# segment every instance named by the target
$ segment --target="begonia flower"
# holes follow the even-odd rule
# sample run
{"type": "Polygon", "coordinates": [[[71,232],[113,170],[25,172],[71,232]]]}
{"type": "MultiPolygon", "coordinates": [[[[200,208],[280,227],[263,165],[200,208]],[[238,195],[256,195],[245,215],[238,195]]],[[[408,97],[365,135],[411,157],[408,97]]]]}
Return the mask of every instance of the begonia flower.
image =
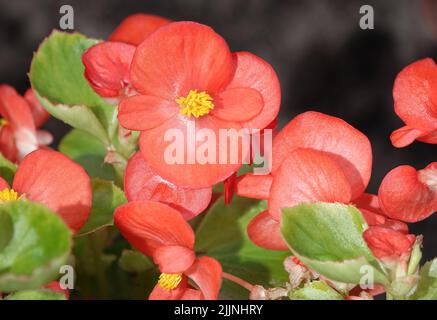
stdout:
{"type": "MultiPolygon", "coordinates": [[[[119,122],[127,129],[141,131],[140,149],[150,167],[163,178],[178,185],[194,188],[208,187],[227,178],[240,167],[247,154],[242,154],[241,139],[237,137],[236,160],[231,162],[227,144],[223,146],[219,142],[220,130],[243,129],[261,130],[275,119],[278,112],[280,101],[280,93],[279,82],[275,73],[269,64],[250,53],[231,53],[225,41],[209,27],[192,22],[175,22],[161,27],[144,40],[136,49],[130,67],[129,80],[135,93],[122,100],[119,106],[119,122]],[[184,156],[192,161],[183,159],[182,163],[166,163],[165,151],[169,144],[164,138],[169,129],[179,130],[184,138],[184,156]],[[196,138],[201,129],[210,129],[214,135],[210,151],[214,161],[201,162],[197,158],[195,152],[204,142],[196,138]],[[218,158],[221,152],[228,158],[224,162],[218,158]],[[188,146],[188,139],[194,139],[194,147],[188,146]],[[193,132],[187,133],[189,125],[193,127],[193,132]]],[[[92,57],[93,46],[83,56],[87,77],[92,85],[100,83],[96,90],[102,92],[109,88],[115,95],[120,96],[120,87],[112,85],[121,83],[119,74],[126,74],[127,64],[120,68],[114,61],[120,61],[119,57],[132,56],[132,48],[115,48],[115,44],[108,43],[100,45],[108,47],[105,51],[123,51],[112,55],[117,57],[108,59],[109,54],[97,53],[92,57]],[[116,74],[115,78],[102,81],[105,75],[116,74]],[[101,71],[91,65],[103,66],[101,71]],[[108,72],[112,69],[124,71],[108,72]]]]}
{"type": "Polygon", "coordinates": [[[179,211],[186,220],[193,218],[206,209],[211,201],[212,193],[212,188],[194,189],[189,189],[177,186],[157,175],[150,167],[139,152],[138,152],[129,159],[126,169],[124,183],[124,188],[126,195],[128,201],[150,200],[164,203],[179,211]]]}
{"type": "Polygon", "coordinates": [[[433,162],[423,169],[418,171],[413,167],[406,165],[397,167],[389,172],[384,178],[381,184],[378,192],[380,203],[385,215],[391,218],[408,222],[415,222],[420,221],[428,217],[432,214],[437,211],[437,162],[433,162]]]}
{"type": "Polygon", "coordinates": [[[49,150],[36,150],[25,157],[20,164],[15,174],[11,188],[4,179],[0,177],[0,204],[9,201],[16,201],[23,198],[32,201],[42,203],[55,212],[60,216],[73,232],[79,231],[86,221],[90,213],[92,202],[92,197],[90,179],[84,169],[64,155],[58,152],[49,150]]]}
{"type": "Polygon", "coordinates": [[[407,146],[417,140],[428,143],[437,144],[437,66],[432,59],[428,58],[413,63],[401,71],[396,78],[393,91],[395,113],[403,120],[406,125],[392,133],[390,137],[393,145],[399,148],[407,146]]]}
{"type": "Polygon", "coordinates": [[[0,85],[0,152],[8,159],[13,162],[20,161],[24,156],[33,151],[52,142],[52,136],[47,131],[37,130],[47,119],[49,115],[42,107],[34,95],[31,89],[26,92],[24,97],[20,96],[10,85],[0,85]]]}
{"type": "Polygon", "coordinates": [[[149,299],[194,300],[202,299],[211,300],[217,299],[222,277],[222,269],[220,265],[215,259],[205,256],[197,258],[194,251],[195,236],[193,230],[178,211],[165,204],[151,201],[138,201],[128,203],[117,208],[114,217],[115,224],[122,234],[132,246],[147,256],[151,257],[158,266],[161,272],[158,282],[151,294],[149,299]],[[196,287],[189,285],[188,279],[194,282],[196,287]]]}

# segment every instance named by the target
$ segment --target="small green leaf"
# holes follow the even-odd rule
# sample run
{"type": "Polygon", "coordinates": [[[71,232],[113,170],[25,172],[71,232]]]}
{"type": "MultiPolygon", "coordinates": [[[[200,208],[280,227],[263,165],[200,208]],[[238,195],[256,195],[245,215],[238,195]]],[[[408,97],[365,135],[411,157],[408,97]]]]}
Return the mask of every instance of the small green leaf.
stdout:
{"type": "Polygon", "coordinates": [[[332,280],[347,283],[359,284],[361,278],[365,275],[363,267],[368,266],[373,271],[375,283],[387,284],[388,281],[382,268],[367,246],[362,234],[367,225],[360,212],[355,207],[342,204],[324,203],[303,204],[290,208],[283,209],[281,228],[282,234],[292,251],[309,267],[332,280]]]}
{"type": "Polygon", "coordinates": [[[73,160],[83,166],[91,178],[100,178],[108,180],[115,180],[115,175],[114,170],[112,166],[104,162],[107,151],[104,145],[98,139],[86,132],[78,129],[73,129],[62,139],[58,147],[61,152],[65,154],[73,160]]]}
{"type": "Polygon", "coordinates": [[[437,300],[437,258],[434,258],[433,260],[426,263],[421,269],[419,273],[420,277],[417,290],[413,296],[409,299],[416,300],[437,300]]]}
{"type": "Polygon", "coordinates": [[[92,207],[90,215],[86,223],[78,233],[77,236],[84,235],[113,224],[113,214],[116,208],[127,202],[123,191],[115,185],[112,181],[108,181],[99,179],[93,179],[91,183],[93,195],[92,207]]]}
{"type": "Polygon", "coordinates": [[[0,177],[1,177],[6,180],[9,184],[12,184],[13,178],[15,173],[17,169],[17,166],[13,163],[8,160],[0,153],[0,177]]]}
{"type": "Polygon", "coordinates": [[[302,287],[292,291],[289,296],[291,300],[344,300],[344,297],[334,289],[327,284],[326,282],[322,281],[313,281],[306,284],[302,287]]]}
{"type": "MultiPolygon", "coordinates": [[[[253,217],[266,209],[266,203],[261,201],[239,197],[235,197],[231,205],[225,205],[222,197],[215,203],[206,214],[196,231],[196,252],[216,258],[221,264],[224,271],[241,278],[252,284],[262,285],[266,287],[281,285],[288,281],[288,275],[283,268],[283,260],[291,253],[267,250],[254,245],[248,237],[246,229],[248,224],[253,217]]],[[[247,299],[250,292],[227,280],[223,282],[220,296],[224,299],[247,299]]]]}
{"type": "Polygon", "coordinates": [[[120,268],[128,272],[139,272],[147,270],[153,268],[154,266],[153,262],[150,259],[140,252],[132,250],[124,249],[118,262],[120,268]]]}
{"type": "Polygon", "coordinates": [[[10,215],[3,211],[0,211],[0,252],[5,248],[12,238],[13,234],[13,223],[11,218],[10,215]]]}
{"type": "Polygon", "coordinates": [[[13,236],[0,253],[0,291],[6,292],[38,288],[43,285],[54,279],[58,274],[60,266],[64,264],[68,257],[71,247],[71,233],[60,217],[41,204],[29,202],[25,200],[21,200],[0,205],[0,213],[9,215],[12,221],[13,229],[13,236]]]}
{"type": "Polygon", "coordinates": [[[9,295],[4,299],[6,300],[66,300],[66,298],[64,294],[55,292],[51,290],[47,289],[42,289],[38,290],[31,290],[19,291],[9,295]]]}

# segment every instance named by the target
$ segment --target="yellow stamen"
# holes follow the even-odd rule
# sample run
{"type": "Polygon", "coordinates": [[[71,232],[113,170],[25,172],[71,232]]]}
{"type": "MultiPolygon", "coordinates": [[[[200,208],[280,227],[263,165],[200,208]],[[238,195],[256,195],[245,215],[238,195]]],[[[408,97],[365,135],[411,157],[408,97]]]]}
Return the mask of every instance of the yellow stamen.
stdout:
{"type": "Polygon", "coordinates": [[[171,290],[176,289],[180,282],[181,282],[182,278],[181,274],[169,274],[163,273],[159,276],[159,280],[158,282],[161,287],[167,290],[171,290]]]}
{"type": "Polygon", "coordinates": [[[8,125],[8,121],[6,119],[2,118],[0,118],[0,127],[8,125]]]}
{"type": "Polygon", "coordinates": [[[16,201],[22,199],[20,198],[24,197],[24,194],[20,196],[18,194],[15,190],[7,188],[1,191],[0,192],[0,204],[12,201],[16,201]]]}
{"type": "Polygon", "coordinates": [[[214,108],[213,99],[209,94],[204,91],[200,92],[200,94],[196,88],[196,90],[192,90],[188,93],[187,97],[181,97],[175,100],[181,107],[180,113],[187,116],[189,119],[192,115],[193,117],[198,118],[207,114],[214,108]]]}

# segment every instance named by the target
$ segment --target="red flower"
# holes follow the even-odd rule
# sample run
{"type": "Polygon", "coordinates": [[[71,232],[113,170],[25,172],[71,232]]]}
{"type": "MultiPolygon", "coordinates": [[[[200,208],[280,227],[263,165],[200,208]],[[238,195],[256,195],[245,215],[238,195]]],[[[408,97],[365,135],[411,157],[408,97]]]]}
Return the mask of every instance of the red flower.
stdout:
{"type": "Polygon", "coordinates": [[[432,59],[428,58],[413,63],[400,72],[397,77],[394,86],[393,92],[396,114],[405,122],[405,126],[393,132],[390,138],[394,146],[399,148],[404,147],[410,144],[415,140],[435,144],[437,144],[437,67],[432,59]]]}
{"type": "Polygon", "coordinates": [[[378,226],[374,226],[366,230],[363,235],[367,244],[372,251],[376,258],[384,262],[388,263],[400,261],[403,261],[409,258],[412,246],[415,242],[416,236],[409,234],[405,234],[401,232],[388,228],[378,226]]]}
{"type": "Polygon", "coordinates": [[[204,299],[208,300],[217,299],[220,287],[222,270],[220,264],[214,259],[204,256],[200,258],[195,258],[194,245],[195,237],[194,232],[178,211],[162,203],[150,201],[129,202],[117,208],[114,217],[115,224],[122,234],[130,243],[134,247],[147,256],[152,257],[162,273],[156,286],[151,294],[150,299],[204,299]],[[188,279],[192,280],[200,290],[195,289],[188,284],[188,279]]]}
{"type": "Polygon", "coordinates": [[[126,170],[124,182],[124,187],[127,198],[129,202],[133,201],[150,200],[164,203],[177,210],[181,213],[184,219],[188,220],[196,216],[207,208],[211,200],[212,192],[212,188],[194,189],[188,189],[179,187],[164,179],[152,171],[150,167],[139,152],[130,158],[126,170]]]}
{"type": "Polygon", "coordinates": [[[86,76],[98,92],[120,97],[127,83],[132,85],[131,95],[138,93],[123,100],[119,107],[119,121],[126,129],[142,131],[140,142],[140,149],[150,167],[163,178],[175,184],[195,188],[208,187],[227,178],[241,166],[242,159],[246,156],[241,154],[241,138],[238,144],[239,157],[237,163],[224,164],[216,157],[216,163],[199,163],[195,156],[195,151],[204,141],[195,141],[196,148],[185,147],[185,155],[187,159],[194,157],[194,164],[167,164],[164,158],[164,152],[170,143],[164,141],[164,136],[168,129],[179,129],[183,136],[185,142],[195,138],[196,133],[203,128],[211,129],[215,134],[216,156],[225,146],[218,146],[219,129],[262,129],[274,120],[278,112],[280,100],[279,82],[271,66],[259,58],[249,53],[231,53],[225,41],[209,27],[192,22],[175,22],[162,27],[155,31],[140,44],[133,55],[131,46],[109,43],[100,44],[100,49],[93,47],[86,52],[83,58],[86,69],[86,76]],[[125,63],[121,66],[113,61],[126,61],[133,56],[130,67],[125,63]],[[187,133],[188,124],[194,125],[196,129],[192,133],[187,133]]]}
{"type": "Polygon", "coordinates": [[[131,15],[124,19],[111,35],[109,38],[109,41],[122,42],[136,46],[138,45],[152,33],[158,28],[171,22],[169,19],[155,15],[147,14],[140,14],[131,15]]]}
{"type": "MultiPolygon", "coordinates": [[[[294,118],[274,139],[273,145],[272,176],[261,176],[247,175],[240,178],[237,184],[237,192],[241,195],[248,195],[255,198],[268,199],[268,211],[262,213],[252,220],[248,228],[248,234],[257,245],[271,249],[280,250],[287,250],[279,230],[281,214],[281,209],[285,207],[291,207],[304,202],[332,202],[351,203],[361,201],[361,197],[370,197],[363,193],[370,179],[372,160],[371,146],[367,138],[360,132],[342,120],[334,117],[315,112],[307,112],[294,118]]],[[[375,218],[379,212],[375,212],[375,218]]]]}
{"type": "Polygon", "coordinates": [[[73,232],[79,231],[86,221],[90,212],[92,201],[92,197],[90,180],[84,169],[62,154],[58,152],[47,150],[38,150],[29,154],[23,159],[18,168],[11,189],[5,180],[0,177],[0,203],[8,201],[14,201],[23,197],[29,200],[41,203],[60,215],[73,232]]]}
{"type": "Polygon", "coordinates": [[[405,165],[397,167],[388,173],[381,183],[378,194],[381,206],[385,215],[391,218],[409,222],[416,222],[425,219],[437,210],[437,162],[433,162],[424,169],[417,171],[413,167],[405,165]]]}
{"type": "Polygon", "coordinates": [[[54,292],[57,293],[63,294],[67,300],[70,298],[70,293],[68,289],[64,289],[58,281],[53,281],[46,285],[45,284],[45,288],[49,289],[54,292]]]}
{"type": "Polygon", "coordinates": [[[49,118],[48,113],[43,109],[34,95],[31,89],[26,91],[24,98],[19,95],[13,88],[7,85],[0,85],[0,152],[11,161],[15,162],[20,160],[26,155],[44,145],[49,145],[52,141],[52,137],[48,132],[36,130],[49,118]]]}

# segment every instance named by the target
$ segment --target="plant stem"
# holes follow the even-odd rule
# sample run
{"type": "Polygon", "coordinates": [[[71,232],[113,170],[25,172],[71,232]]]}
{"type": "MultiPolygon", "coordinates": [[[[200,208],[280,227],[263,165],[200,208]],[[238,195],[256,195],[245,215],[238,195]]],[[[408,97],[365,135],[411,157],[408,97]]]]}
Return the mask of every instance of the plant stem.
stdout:
{"type": "Polygon", "coordinates": [[[249,291],[252,291],[253,287],[253,285],[242,279],[228,273],[224,272],[223,271],[222,276],[223,278],[231,281],[239,285],[249,291]]]}

